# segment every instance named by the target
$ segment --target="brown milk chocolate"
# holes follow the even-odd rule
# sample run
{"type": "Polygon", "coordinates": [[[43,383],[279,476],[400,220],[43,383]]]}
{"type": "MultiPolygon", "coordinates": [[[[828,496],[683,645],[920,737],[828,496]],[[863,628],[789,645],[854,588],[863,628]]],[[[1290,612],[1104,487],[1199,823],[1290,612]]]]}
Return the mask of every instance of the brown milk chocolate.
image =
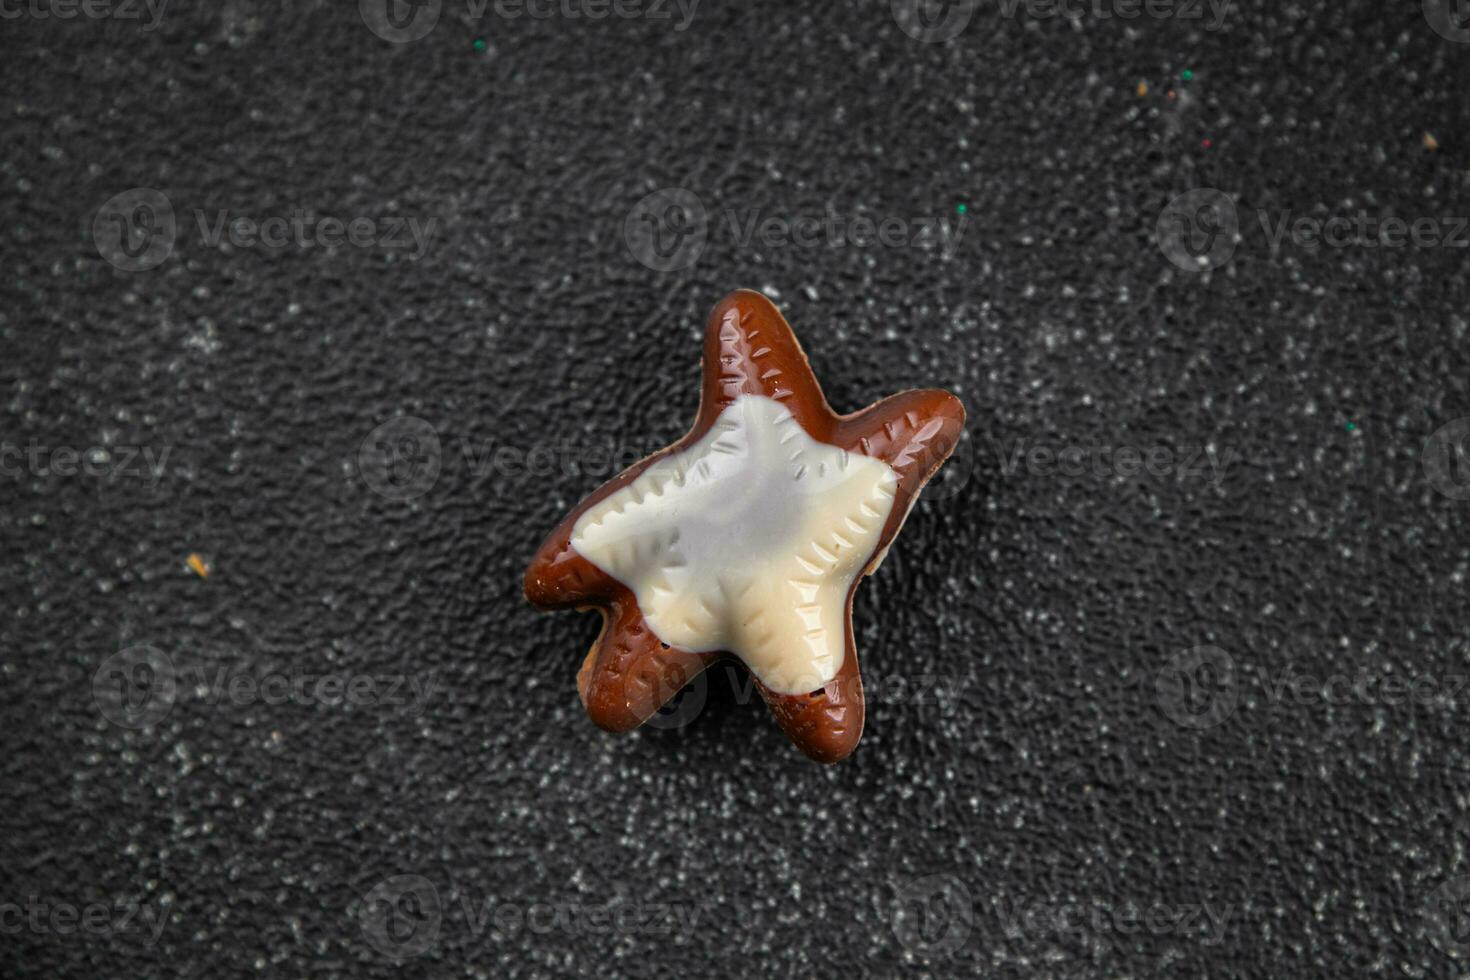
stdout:
{"type": "Polygon", "coordinates": [[[553,530],[530,563],[524,582],[525,596],[540,609],[596,609],[604,615],[604,627],[578,672],[578,691],[592,720],[608,731],[621,732],[637,728],[700,672],[732,654],[725,651],[693,652],[664,643],[648,624],[632,590],[579,553],[571,542],[576,521],[590,508],[631,483],[653,464],[702,440],[728,405],[744,395],[759,395],[782,403],[812,439],[886,462],[897,477],[893,503],[877,541],[847,591],[843,616],[845,652],[838,673],[820,689],[798,695],[775,692],[754,675],[753,680],[783,730],[806,755],[820,762],[836,762],[854,751],[865,723],[861,681],[851,622],[852,596],[858,582],[875,568],[901,526],[921,488],[956,447],[965,421],[964,407],[955,396],[940,390],[913,390],[894,395],[858,412],[840,417],[827,403],[790,326],[766,296],[742,289],[723,299],[712,312],[705,333],[700,407],[691,430],[674,444],[637,463],[593,492],[553,530]]]}

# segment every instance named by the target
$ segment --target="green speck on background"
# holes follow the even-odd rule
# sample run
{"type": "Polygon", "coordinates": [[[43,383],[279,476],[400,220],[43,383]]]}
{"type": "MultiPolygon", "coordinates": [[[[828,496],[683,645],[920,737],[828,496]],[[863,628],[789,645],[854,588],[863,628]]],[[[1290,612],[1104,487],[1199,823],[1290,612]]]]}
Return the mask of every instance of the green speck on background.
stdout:
{"type": "Polygon", "coordinates": [[[473,47],[476,52],[482,52],[486,50],[487,45],[484,39],[478,38],[473,41],[473,47]]]}

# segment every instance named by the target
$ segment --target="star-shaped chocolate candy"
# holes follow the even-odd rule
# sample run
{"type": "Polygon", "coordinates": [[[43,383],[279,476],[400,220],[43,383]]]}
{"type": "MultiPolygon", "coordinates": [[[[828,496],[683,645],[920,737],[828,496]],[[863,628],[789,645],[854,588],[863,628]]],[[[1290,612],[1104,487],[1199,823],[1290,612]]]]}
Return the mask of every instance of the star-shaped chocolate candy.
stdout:
{"type": "Polygon", "coordinates": [[[955,448],[965,422],[962,403],[944,390],[914,390],[895,395],[852,415],[839,416],[831,410],[791,329],[771,302],[759,293],[741,290],[716,306],[706,329],[700,409],[688,434],[609,481],[573,510],[543,543],[525,575],[525,595],[542,609],[595,608],[605,614],[604,628],[578,672],[578,690],[591,718],[609,732],[635,729],[704,669],[730,655],[744,663],[781,727],[803,752],[821,762],[836,762],[851,753],[862,733],[865,708],[851,622],[852,597],[858,580],[877,568],[924,484],[955,448]]]}

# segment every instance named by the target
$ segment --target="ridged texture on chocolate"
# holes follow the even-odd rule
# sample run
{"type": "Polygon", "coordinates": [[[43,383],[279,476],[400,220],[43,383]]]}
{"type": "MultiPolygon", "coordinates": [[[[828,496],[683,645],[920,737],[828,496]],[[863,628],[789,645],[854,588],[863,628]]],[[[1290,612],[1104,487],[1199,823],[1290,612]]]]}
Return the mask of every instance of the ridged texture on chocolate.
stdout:
{"type": "Polygon", "coordinates": [[[526,570],[524,591],[529,601],[544,609],[591,607],[602,610],[606,625],[579,671],[578,688],[591,719],[607,730],[621,732],[637,727],[677,693],[683,684],[723,656],[719,653],[695,653],[662,643],[644,620],[630,591],[575,551],[569,541],[577,520],[589,507],[628,484],[664,454],[686,448],[707,433],[727,406],[743,395],[761,395],[781,402],[813,438],[882,460],[900,476],[894,503],[877,543],[848,593],[844,622],[844,658],[836,677],[816,691],[792,695],[772,691],[756,677],[755,684],[781,727],[802,752],[821,762],[837,762],[851,753],[861,737],[865,717],[860,671],[851,622],[852,590],[886,553],[920,489],[955,448],[963,429],[965,412],[959,400],[943,390],[914,390],[895,395],[852,415],[839,416],[830,408],[794,332],[770,300],[756,292],[741,289],[724,298],[711,313],[705,332],[700,406],[693,429],[670,447],[633,465],[592,493],[552,531],[526,570]]]}

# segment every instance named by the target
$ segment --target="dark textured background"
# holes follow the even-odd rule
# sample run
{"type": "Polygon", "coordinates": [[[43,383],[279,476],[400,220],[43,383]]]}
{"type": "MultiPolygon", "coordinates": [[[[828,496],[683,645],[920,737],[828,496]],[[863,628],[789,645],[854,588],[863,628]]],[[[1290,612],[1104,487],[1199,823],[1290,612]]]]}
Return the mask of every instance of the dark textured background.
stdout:
{"type": "Polygon", "coordinates": [[[923,44],[902,32],[887,4],[702,3],[686,32],[663,20],[472,19],[453,1],[428,38],[394,45],[370,34],[353,3],[170,4],[160,24],[24,17],[0,20],[0,433],[4,446],[169,452],[161,477],[65,475],[9,458],[0,507],[0,974],[17,977],[899,975],[1030,977],[1442,977],[1458,973],[1466,923],[1445,920],[1469,886],[1467,706],[1448,678],[1468,672],[1466,501],[1435,490],[1420,462],[1429,435],[1469,410],[1466,249],[1271,248],[1253,214],[1469,215],[1470,48],[1433,32],[1417,2],[1247,2],[1216,33],[1180,20],[1006,17],[988,0],[954,41],[923,44]],[[593,448],[650,449],[681,434],[696,408],[697,337],[710,306],[737,285],[766,290],[784,308],[841,411],[914,384],[948,386],[970,407],[969,443],[855,604],[872,705],[858,753],[831,769],[809,763],[723,673],[690,723],[613,738],[585,720],[573,684],[596,617],[536,615],[520,597],[522,567],[553,522],[607,474],[593,448]],[[184,679],[156,725],[129,729],[106,720],[92,678],[117,652],[146,643],[178,670],[410,676],[438,684],[420,715],[403,705],[251,704],[184,679]],[[216,248],[202,241],[193,215],[286,216],[299,207],[316,216],[438,219],[430,251],[216,248]],[[955,217],[963,203],[966,233],[955,250],[739,242],[723,214],[955,217]],[[1243,236],[1233,261],[1205,275],[1176,270],[1154,240],[1160,210],[1191,187],[1218,187],[1238,204],[1243,236]],[[644,194],[678,185],[696,193],[712,217],[707,249],[689,269],[654,273],[630,254],[623,221],[644,194]],[[176,246],[152,271],[126,273],[105,262],[92,234],[99,207],[132,187],[165,193],[180,218],[176,246]],[[376,494],[358,452],[373,428],[399,415],[425,419],[439,434],[439,477],[406,502],[376,494]],[[1015,450],[1214,447],[1223,477],[1012,466],[1015,450]],[[1430,679],[1446,696],[1408,705],[1375,695],[1336,705],[1280,692],[1292,676],[1430,679]],[[1203,728],[1174,723],[1160,672],[1198,646],[1218,648],[1203,728]],[[68,934],[33,903],[142,905],[133,929],[68,934]],[[374,930],[373,896],[416,918],[403,953],[438,926],[429,949],[399,965],[374,930]],[[695,918],[671,931],[661,905],[695,918]],[[162,915],[157,942],[136,926],[162,915]],[[515,464],[541,447],[539,473],[515,464]]]}

